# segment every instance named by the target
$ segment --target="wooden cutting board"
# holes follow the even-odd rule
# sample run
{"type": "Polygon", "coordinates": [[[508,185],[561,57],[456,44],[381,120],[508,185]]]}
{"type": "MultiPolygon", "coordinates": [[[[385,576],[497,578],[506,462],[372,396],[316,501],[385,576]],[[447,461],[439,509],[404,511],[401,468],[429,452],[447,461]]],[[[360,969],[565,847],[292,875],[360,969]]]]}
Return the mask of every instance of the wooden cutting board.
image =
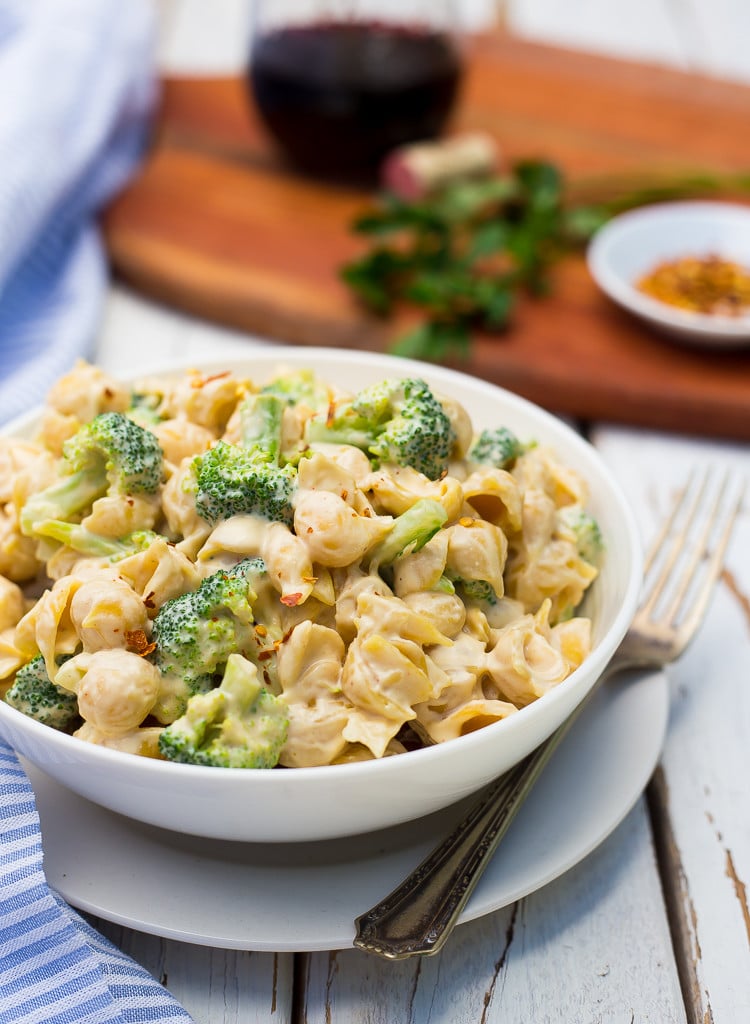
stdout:
{"type": "MultiPolygon", "coordinates": [[[[380,321],[363,313],[338,279],[338,267],[363,250],[348,228],[353,217],[370,203],[369,194],[316,184],[290,172],[266,138],[242,79],[166,79],[155,143],[141,175],[105,212],[105,233],[115,271],[147,295],[195,315],[289,343],[383,350],[403,325],[403,321],[380,321]]],[[[699,168],[717,172],[750,169],[750,87],[525,43],[503,36],[472,42],[466,82],[452,129],[490,131],[508,158],[543,157],[557,161],[572,183],[619,172],[644,178],[699,168]]],[[[569,257],[555,269],[551,296],[519,303],[512,328],[499,336],[476,336],[465,370],[518,392],[552,410],[569,415],[744,440],[750,439],[750,351],[707,351],[680,347],[611,305],[595,288],[580,257],[569,257]]]]}

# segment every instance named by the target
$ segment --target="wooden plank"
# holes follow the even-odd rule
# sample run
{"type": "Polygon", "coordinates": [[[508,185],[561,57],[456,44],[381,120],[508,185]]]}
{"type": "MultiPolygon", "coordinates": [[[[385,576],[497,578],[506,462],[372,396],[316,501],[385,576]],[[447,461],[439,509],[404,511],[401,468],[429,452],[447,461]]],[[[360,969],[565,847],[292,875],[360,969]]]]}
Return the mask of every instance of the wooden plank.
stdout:
{"type": "Polygon", "coordinates": [[[561,878],[527,898],[488,917],[458,927],[441,953],[432,958],[390,963],[354,950],[308,955],[302,981],[304,1000],[302,1019],[308,1024],[424,1024],[441,1021],[457,1024],[551,1024],[563,1021],[605,1021],[609,1024],[629,1024],[633,1021],[657,1021],[661,1024],[684,1024],[686,1019],[670,945],[644,803],[640,803],[599,849],[561,878]]]}
{"type": "MultiPolygon", "coordinates": [[[[650,793],[658,829],[659,850],[691,1024],[729,1024],[750,1019],[750,832],[747,811],[750,788],[750,750],[747,740],[750,709],[748,670],[750,663],[750,565],[747,558],[750,530],[746,505],[728,555],[727,568],[704,625],[687,654],[670,669],[672,711],[661,767],[650,793]]],[[[597,446],[618,476],[644,526],[660,521],[678,488],[697,463],[732,468],[750,479],[750,454],[747,450],[646,434],[634,459],[633,434],[616,430],[596,430],[597,446]]]]}
{"type": "Polygon", "coordinates": [[[292,1024],[293,954],[272,954],[210,948],[151,936],[93,918],[92,923],[98,930],[139,963],[167,988],[198,1024],[292,1024]]]}
{"type": "MultiPolygon", "coordinates": [[[[119,275],[142,292],[197,316],[292,343],[384,349],[410,320],[406,314],[386,323],[363,313],[338,278],[339,267],[361,250],[348,225],[370,199],[366,193],[329,187],[300,178],[288,170],[268,142],[241,79],[167,80],[156,145],[139,179],[112,205],[104,221],[110,254],[119,275]]],[[[499,37],[476,44],[455,126],[494,133],[508,157],[545,156],[557,161],[576,182],[607,172],[656,175],[699,166],[722,172],[750,165],[750,88],[665,70],[603,59],[499,37]]],[[[503,335],[477,337],[466,369],[564,414],[731,437],[750,438],[750,353],[682,349],[613,307],[595,288],[581,259],[571,258],[557,268],[550,298],[520,302],[512,330],[503,335]]]]}

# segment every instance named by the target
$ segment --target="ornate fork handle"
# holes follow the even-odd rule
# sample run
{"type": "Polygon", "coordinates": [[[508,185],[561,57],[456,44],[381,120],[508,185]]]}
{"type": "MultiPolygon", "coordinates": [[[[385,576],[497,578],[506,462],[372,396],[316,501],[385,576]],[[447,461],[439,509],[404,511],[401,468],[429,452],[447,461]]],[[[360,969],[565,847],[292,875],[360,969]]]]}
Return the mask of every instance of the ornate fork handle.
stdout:
{"type": "Polygon", "coordinates": [[[356,920],[357,931],[354,945],[366,951],[394,960],[437,953],[443,946],[499,843],[507,831],[528,794],[559,745],[604,680],[627,665],[613,660],[586,697],[558,729],[533,752],[490,785],[452,832],[384,899],[356,920]]]}

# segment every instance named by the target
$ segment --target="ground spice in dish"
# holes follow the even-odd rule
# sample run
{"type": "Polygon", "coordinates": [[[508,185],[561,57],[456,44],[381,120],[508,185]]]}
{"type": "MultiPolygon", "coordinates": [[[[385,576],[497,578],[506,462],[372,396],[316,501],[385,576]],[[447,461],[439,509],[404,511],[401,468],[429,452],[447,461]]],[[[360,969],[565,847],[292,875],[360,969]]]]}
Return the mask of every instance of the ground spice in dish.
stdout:
{"type": "Polygon", "coordinates": [[[750,271],[736,263],[710,255],[705,257],[687,257],[661,263],[636,283],[639,290],[648,295],[667,304],[698,313],[718,315],[739,315],[750,310],[750,271]]]}

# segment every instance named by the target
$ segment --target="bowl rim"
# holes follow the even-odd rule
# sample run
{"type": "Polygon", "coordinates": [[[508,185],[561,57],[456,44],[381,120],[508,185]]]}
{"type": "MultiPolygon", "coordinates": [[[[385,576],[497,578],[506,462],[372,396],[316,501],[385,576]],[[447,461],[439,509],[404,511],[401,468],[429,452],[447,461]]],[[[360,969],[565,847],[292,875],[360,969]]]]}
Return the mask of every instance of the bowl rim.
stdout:
{"type": "MultiPolygon", "coordinates": [[[[236,785],[250,777],[261,786],[278,786],[291,778],[309,787],[325,780],[365,777],[375,769],[380,773],[401,772],[407,765],[428,764],[434,759],[471,757],[471,750],[486,743],[490,737],[508,731],[508,724],[521,714],[526,722],[545,715],[551,705],[565,699],[565,695],[585,673],[593,685],[616,650],[635,613],[642,581],[643,557],[640,535],[633,510],[618,482],[596,448],[559,417],[522,396],[466,372],[388,354],[336,348],[260,344],[249,350],[247,357],[209,358],[157,366],[129,376],[112,375],[124,383],[161,375],[179,376],[188,371],[215,372],[220,368],[249,376],[256,359],[282,368],[287,361],[298,364],[320,362],[334,366],[344,361],[398,371],[399,376],[422,375],[434,386],[453,381],[496,398],[501,394],[506,408],[525,413],[547,427],[587,461],[595,463],[600,478],[616,501],[624,532],[621,543],[625,545],[631,565],[621,602],[608,628],[582,665],[541,697],[506,718],[445,742],[383,758],[273,771],[261,769],[222,768],[170,762],[85,743],[70,734],[57,731],[24,715],[0,698],[0,720],[17,723],[71,761],[90,760],[126,769],[134,785],[157,771],[171,777],[204,781],[224,779],[226,785],[236,785]]],[[[0,434],[23,436],[40,416],[41,405],[3,425],[0,434]]]]}
{"type": "MultiPolygon", "coordinates": [[[[688,337],[693,336],[698,339],[742,343],[750,340],[750,311],[733,316],[694,312],[673,307],[639,291],[631,279],[624,274],[613,258],[614,248],[627,238],[666,229],[675,220],[694,225],[696,229],[709,223],[715,225],[731,221],[733,230],[741,229],[748,236],[748,251],[750,255],[750,206],[719,200],[682,200],[655,203],[616,215],[595,232],[587,248],[586,261],[589,272],[602,291],[618,304],[645,319],[688,337]]],[[[646,269],[660,259],[658,252],[647,261],[646,269]]]]}

